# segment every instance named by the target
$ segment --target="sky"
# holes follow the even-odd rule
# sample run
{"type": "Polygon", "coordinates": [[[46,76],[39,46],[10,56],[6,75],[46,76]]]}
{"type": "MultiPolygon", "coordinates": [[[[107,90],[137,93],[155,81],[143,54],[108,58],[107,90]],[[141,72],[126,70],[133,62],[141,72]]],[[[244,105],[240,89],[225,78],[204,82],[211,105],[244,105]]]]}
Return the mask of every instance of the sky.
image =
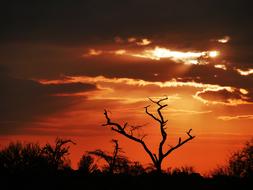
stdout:
{"type": "Polygon", "coordinates": [[[163,113],[167,119],[168,145],[176,145],[179,137],[187,138],[186,131],[191,129],[196,138],[168,156],[162,168],[188,165],[203,173],[225,163],[232,152],[237,150],[253,136],[252,120],[253,116],[253,27],[252,23],[253,15],[249,0],[117,0],[98,1],[100,0],[22,1],[11,0],[1,2],[0,11],[1,28],[0,35],[0,149],[13,140],[44,143],[51,142],[57,137],[70,138],[78,144],[71,147],[71,158],[73,167],[76,167],[78,160],[85,151],[97,149],[112,151],[111,139],[119,139],[119,143],[129,158],[146,164],[151,161],[139,145],[126,138],[116,134],[107,127],[101,126],[106,122],[102,110],[107,109],[111,119],[123,125],[126,121],[132,126],[144,126],[138,133],[147,134],[145,140],[150,148],[155,151],[161,139],[158,126],[145,112],[144,106],[151,105],[151,111],[155,114],[156,108],[148,98],[156,100],[167,97],[167,106],[163,113]]]}

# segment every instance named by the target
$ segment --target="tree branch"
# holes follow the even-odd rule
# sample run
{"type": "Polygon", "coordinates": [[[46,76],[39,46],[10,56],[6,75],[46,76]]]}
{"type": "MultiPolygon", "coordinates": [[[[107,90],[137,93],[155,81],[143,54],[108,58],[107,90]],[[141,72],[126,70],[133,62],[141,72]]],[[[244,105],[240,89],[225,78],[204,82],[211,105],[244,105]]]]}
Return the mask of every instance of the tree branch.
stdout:
{"type": "MultiPolygon", "coordinates": [[[[155,104],[157,104],[159,106],[157,110],[158,116],[159,114],[160,119],[156,118],[156,117],[149,113],[148,114],[150,115],[159,122],[160,128],[160,130],[162,138],[159,145],[159,161],[161,158],[162,160],[164,156],[163,149],[164,143],[166,142],[167,138],[167,134],[165,130],[165,126],[167,122],[167,120],[165,121],[161,111],[163,109],[167,106],[169,105],[165,104],[161,104],[161,102],[167,100],[168,98],[169,97],[164,97],[166,98],[163,98],[157,101],[152,100],[154,99],[149,98],[149,100],[155,104]]],[[[147,112],[147,107],[146,109],[146,114],[147,112]]]]}
{"type": "Polygon", "coordinates": [[[156,162],[155,158],[152,153],[143,140],[136,137],[131,134],[127,133],[127,132],[120,124],[113,122],[111,122],[111,119],[110,119],[106,110],[104,110],[104,114],[106,118],[107,122],[108,123],[101,125],[104,126],[111,126],[111,130],[112,130],[132,140],[141,144],[146,152],[147,152],[151,159],[153,163],[157,163],[156,162]]]}
{"type": "Polygon", "coordinates": [[[150,107],[150,105],[149,105],[145,107],[145,112],[155,120],[160,123],[161,121],[156,117],[148,111],[148,107],[150,107]]]}
{"type": "Polygon", "coordinates": [[[186,139],[182,141],[180,137],[178,143],[176,146],[172,147],[164,154],[164,158],[170,154],[171,152],[180,147],[186,143],[196,137],[194,136],[193,136],[189,133],[193,130],[191,129],[187,132],[186,132],[189,137],[186,139]]]}

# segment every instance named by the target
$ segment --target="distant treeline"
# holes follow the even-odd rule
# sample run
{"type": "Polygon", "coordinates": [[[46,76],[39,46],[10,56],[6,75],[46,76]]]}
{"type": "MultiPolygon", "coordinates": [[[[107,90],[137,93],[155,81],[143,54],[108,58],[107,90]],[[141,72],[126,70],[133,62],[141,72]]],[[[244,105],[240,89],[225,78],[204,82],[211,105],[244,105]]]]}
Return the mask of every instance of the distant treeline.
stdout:
{"type": "Polygon", "coordinates": [[[113,152],[109,153],[99,149],[85,152],[80,159],[77,170],[72,170],[68,157],[71,144],[75,144],[72,140],[57,138],[54,144],[48,144],[41,146],[36,143],[29,143],[13,142],[0,150],[0,173],[2,181],[2,186],[5,186],[5,189],[14,188],[20,185],[25,188],[30,188],[41,189],[46,183],[50,187],[59,187],[66,188],[72,185],[78,187],[83,186],[89,189],[103,187],[110,189],[117,189],[117,187],[128,188],[137,188],[159,187],[163,189],[174,185],[179,187],[184,186],[189,188],[194,187],[194,189],[203,189],[203,187],[213,187],[214,190],[220,187],[226,187],[231,186],[240,188],[252,184],[253,174],[253,140],[247,142],[243,148],[231,155],[226,166],[219,167],[210,172],[210,176],[202,176],[193,169],[193,167],[187,166],[179,168],[168,169],[159,174],[152,165],[145,167],[140,163],[131,161],[125,156],[118,144],[118,140],[113,140],[114,146],[113,152]],[[104,165],[98,164],[98,160],[103,160],[104,165]],[[37,183],[43,183],[36,187],[37,183]],[[49,184],[55,184],[51,186],[49,184]]]}

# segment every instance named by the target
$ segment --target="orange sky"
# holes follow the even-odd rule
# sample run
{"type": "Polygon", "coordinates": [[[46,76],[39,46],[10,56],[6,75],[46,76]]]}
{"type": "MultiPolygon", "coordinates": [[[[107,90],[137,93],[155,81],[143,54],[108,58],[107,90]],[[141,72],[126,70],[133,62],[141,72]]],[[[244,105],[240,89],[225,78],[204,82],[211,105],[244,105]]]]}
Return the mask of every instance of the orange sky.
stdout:
{"type": "MultiPolygon", "coordinates": [[[[6,3],[2,12],[6,17],[0,37],[0,96],[0,144],[1,148],[10,142],[18,140],[45,143],[58,137],[70,138],[78,144],[71,147],[70,157],[74,168],[76,169],[78,160],[85,151],[97,149],[111,150],[111,138],[117,138],[127,157],[145,164],[151,162],[140,145],[117,135],[108,128],[100,126],[105,122],[103,110],[107,108],[112,119],[122,124],[126,122],[132,125],[144,125],[142,133],[149,134],[146,138],[148,146],[155,150],[160,139],[158,126],[145,113],[144,107],[152,103],[147,98],[159,99],[166,96],[168,106],[163,111],[164,117],[168,119],[168,144],[175,145],[179,137],[187,138],[186,132],[191,128],[196,138],[171,154],[165,162],[163,168],[187,165],[195,167],[198,172],[206,173],[220,164],[224,164],[231,153],[239,148],[253,136],[252,122],[253,116],[253,67],[252,16],[252,11],[246,3],[213,0],[196,3],[189,1],[152,1],[146,0],[134,1],[130,0],[124,3],[93,1],[67,2],[57,3],[53,2],[29,3],[6,3]]],[[[155,111],[155,106],[150,111],[155,111]]]]}

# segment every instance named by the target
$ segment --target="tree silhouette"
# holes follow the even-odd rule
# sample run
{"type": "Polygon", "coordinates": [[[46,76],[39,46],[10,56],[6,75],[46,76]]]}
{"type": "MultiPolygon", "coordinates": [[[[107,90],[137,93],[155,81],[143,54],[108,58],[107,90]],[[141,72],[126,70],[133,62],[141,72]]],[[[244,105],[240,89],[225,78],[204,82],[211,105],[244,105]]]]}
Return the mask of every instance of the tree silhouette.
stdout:
{"type": "Polygon", "coordinates": [[[226,176],[242,178],[246,178],[253,177],[253,139],[249,140],[251,141],[247,141],[242,149],[231,154],[231,155],[228,160],[227,164],[223,166],[219,166],[211,172],[211,176],[214,177],[222,177],[226,176]]]}
{"type": "Polygon", "coordinates": [[[114,149],[112,154],[106,153],[106,152],[99,149],[98,149],[94,151],[89,151],[88,153],[92,155],[94,155],[98,157],[103,159],[107,164],[108,166],[104,169],[110,174],[118,173],[122,173],[122,168],[123,170],[127,168],[130,162],[126,157],[119,153],[123,152],[122,151],[121,148],[120,148],[117,140],[113,139],[112,141],[114,144],[114,149]]]}
{"type": "Polygon", "coordinates": [[[69,146],[66,145],[69,143],[74,143],[70,140],[65,140],[60,138],[56,138],[54,146],[47,144],[43,147],[36,143],[20,143],[22,142],[11,143],[5,148],[0,151],[0,172],[12,174],[27,173],[47,173],[51,171],[55,171],[60,169],[64,169],[69,166],[68,161],[66,157],[69,153],[69,146]]]}
{"type": "Polygon", "coordinates": [[[0,151],[0,171],[6,173],[12,174],[23,173],[36,173],[40,172],[41,173],[49,168],[47,162],[46,158],[43,156],[41,147],[38,144],[34,143],[26,143],[17,142],[15,143],[11,142],[8,146],[0,151]]]}
{"type": "Polygon", "coordinates": [[[141,144],[145,151],[149,156],[151,158],[152,162],[155,167],[157,172],[160,173],[162,172],[162,168],[161,168],[163,160],[171,153],[195,137],[190,134],[192,130],[191,128],[188,132],[185,133],[189,136],[184,140],[182,140],[179,136],[178,142],[175,146],[171,146],[166,151],[164,147],[167,138],[166,125],[168,120],[165,120],[161,111],[166,107],[168,106],[167,104],[163,104],[161,103],[169,98],[166,97],[161,99],[157,101],[153,101],[155,100],[149,98],[150,101],[158,107],[156,111],[157,111],[158,116],[156,116],[150,112],[149,111],[148,107],[149,109],[150,105],[146,106],[145,109],[146,114],[156,121],[159,125],[160,132],[161,136],[161,140],[159,144],[158,151],[158,153],[152,152],[152,151],[146,144],[143,139],[147,136],[145,135],[141,136],[143,137],[138,137],[134,135],[133,131],[138,129],[140,127],[129,127],[127,122],[123,126],[118,123],[112,121],[108,115],[108,114],[107,110],[104,110],[104,114],[106,119],[106,123],[102,125],[105,126],[110,126],[112,130],[126,137],[131,140],[141,144]]]}
{"type": "Polygon", "coordinates": [[[86,175],[94,173],[96,170],[97,172],[98,167],[94,162],[94,158],[88,154],[84,154],[81,158],[78,164],[78,169],[81,173],[86,175]]]}
{"type": "Polygon", "coordinates": [[[241,150],[234,153],[232,155],[229,160],[228,167],[228,171],[230,174],[230,175],[238,177],[253,177],[253,139],[251,139],[251,141],[246,142],[245,146],[241,150]]]}
{"type": "Polygon", "coordinates": [[[44,155],[47,159],[52,168],[53,169],[57,170],[59,169],[63,169],[69,167],[69,164],[67,159],[66,156],[69,155],[69,148],[71,147],[66,145],[70,143],[75,144],[72,140],[68,139],[56,138],[55,143],[55,145],[53,146],[47,143],[43,149],[43,153],[44,155]]]}

